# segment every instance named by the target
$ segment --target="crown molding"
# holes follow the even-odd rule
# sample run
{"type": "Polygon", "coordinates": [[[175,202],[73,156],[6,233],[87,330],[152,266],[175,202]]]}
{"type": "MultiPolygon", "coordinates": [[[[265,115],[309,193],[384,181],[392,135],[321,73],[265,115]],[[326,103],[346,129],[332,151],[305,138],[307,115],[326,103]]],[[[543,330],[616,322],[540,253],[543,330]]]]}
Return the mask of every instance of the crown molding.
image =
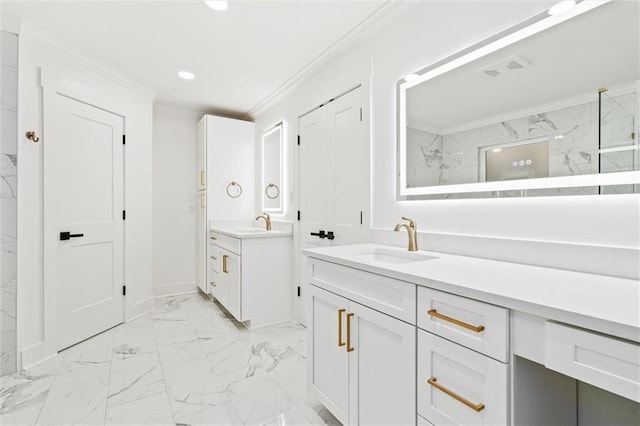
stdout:
{"type": "Polygon", "coordinates": [[[19,37],[27,37],[58,54],[118,84],[131,90],[152,101],[156,98],[157,92],[144,85],[137,82],[114,70],[107,65],[90,57],[84,52],[68,42],[51,33],[36,26],[25,20],[21,24],[19,37]]]}
{"type": "Polygon", "coordinates": [[[399,1],[387,1],[368,16],[355,27],[330,46],[281,85],[250,109],[245,115],[254,118],[276,104],[288,95],[296,88],[311,77],[319,72],[341,56],[378,32],[421,1],[419,0],[399,1]]]}

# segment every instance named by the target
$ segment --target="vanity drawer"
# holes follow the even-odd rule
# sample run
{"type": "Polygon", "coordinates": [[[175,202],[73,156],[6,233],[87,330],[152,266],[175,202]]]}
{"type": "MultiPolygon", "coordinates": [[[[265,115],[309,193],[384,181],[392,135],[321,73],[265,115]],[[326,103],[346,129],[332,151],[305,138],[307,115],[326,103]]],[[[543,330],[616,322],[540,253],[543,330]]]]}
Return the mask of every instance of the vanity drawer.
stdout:
{"type": "Polygon", "coordinates": [[[466,425],[508,425],[508,365],[427,332],[418,330],[418,376],[417,380],[418,398],[418,414],[436,426],[441,424],[466,425]]]}
{"type": "Polygon", "coordinates": [[[311,284],[340,295],[344,297],[411,324],[416,324],[416,285],[406,282],[336,264],[315,259],[311,259],[311,284]]]}
{"type": "Polygon", "coordinates": [[[218,252],[218,248],[216,246],[212,246],[210,249],[209,254],[209,260],[210,270],[214,272],[218,272],[220,271],[221,257],[218,252]]]}
{"type": "Polygon", "coordinates": [[[640,348],[639,344],[592,332],[552,322],[547,322],[545,328],[545,367],[609,391],[640,403],[640,348]]]}
{"type": "Polygon", "coordinates": [[[443,337],[503,362],[508,362],[509,314],[508,309],[467,298],[423,287],[418,287],[418,313],[417,317],[418,327],[443,337]]]}
{"type": "Polygon", "coordinates": [[[419,415],[417,417],[417,426],[433,426],[433,424],[429,422],[425,419],[419,415]]]}
{"type": "Polygon", "coordinates": [[[230,251],[236,254],[241,255],[241,239],[233,237],[213,231],[210,231],[210,242],[222,248],[230,251]]]}

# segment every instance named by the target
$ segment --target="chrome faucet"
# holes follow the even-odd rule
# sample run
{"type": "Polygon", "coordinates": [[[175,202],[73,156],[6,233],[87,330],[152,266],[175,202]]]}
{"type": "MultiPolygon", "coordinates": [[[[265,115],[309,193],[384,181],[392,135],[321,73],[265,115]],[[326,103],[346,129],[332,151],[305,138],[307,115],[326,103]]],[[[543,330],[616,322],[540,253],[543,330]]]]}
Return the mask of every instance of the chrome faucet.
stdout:
{"type": "Polygon", "coordinates": [[[254,220],[264,219],[266,223],[266,230],[268,231],[272,229],[270,215],[266,213],[262,213],[264,214],[259,216],[254,220]]]}
{"type": "Polygon", "coordinates": [[[417,240],[417,226],[416,222],[412,219],[407,218],[402,216],[402,219],[409,222],[409,224],[401,223],[397,224],[394,228],[394,231],[398,231],[403,227],[407,230],[408,236],[408,251],[418,251],[417,240]]]}

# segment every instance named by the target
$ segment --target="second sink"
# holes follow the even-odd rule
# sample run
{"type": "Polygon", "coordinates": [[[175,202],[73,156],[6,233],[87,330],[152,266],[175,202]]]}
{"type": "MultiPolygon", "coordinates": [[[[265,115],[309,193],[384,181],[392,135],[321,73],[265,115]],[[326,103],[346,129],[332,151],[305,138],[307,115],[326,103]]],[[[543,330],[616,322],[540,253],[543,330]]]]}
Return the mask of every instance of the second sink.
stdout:
{"type": "Polygon", "coordinates": [[[438,257],[415,252],[401,251],[376,247],[369,252],[354,254],[354,258],[364,261],[371,262],[380,262],[390,264],[402,264],[418,262],[436,259],[438,257]]]}

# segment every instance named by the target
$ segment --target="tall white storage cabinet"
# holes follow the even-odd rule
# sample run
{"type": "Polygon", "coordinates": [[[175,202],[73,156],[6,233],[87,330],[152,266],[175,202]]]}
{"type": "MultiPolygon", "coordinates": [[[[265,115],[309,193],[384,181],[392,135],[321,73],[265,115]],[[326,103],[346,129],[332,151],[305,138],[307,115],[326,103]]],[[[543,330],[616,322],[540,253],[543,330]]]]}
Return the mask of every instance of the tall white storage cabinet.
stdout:
{"type": "Polygon", "coordinates": [[[209,255],[207,251],[209,236],[209,220],[237,220],[254,219],[255,142],[254,123],[209,115],[205,115],[198,123],[197,136],[197,168],[196,185],[197,197],[196,201],[197,213],[197,285],[204,292],[210,294],[211,290],[207,276],[209,255]]]}

